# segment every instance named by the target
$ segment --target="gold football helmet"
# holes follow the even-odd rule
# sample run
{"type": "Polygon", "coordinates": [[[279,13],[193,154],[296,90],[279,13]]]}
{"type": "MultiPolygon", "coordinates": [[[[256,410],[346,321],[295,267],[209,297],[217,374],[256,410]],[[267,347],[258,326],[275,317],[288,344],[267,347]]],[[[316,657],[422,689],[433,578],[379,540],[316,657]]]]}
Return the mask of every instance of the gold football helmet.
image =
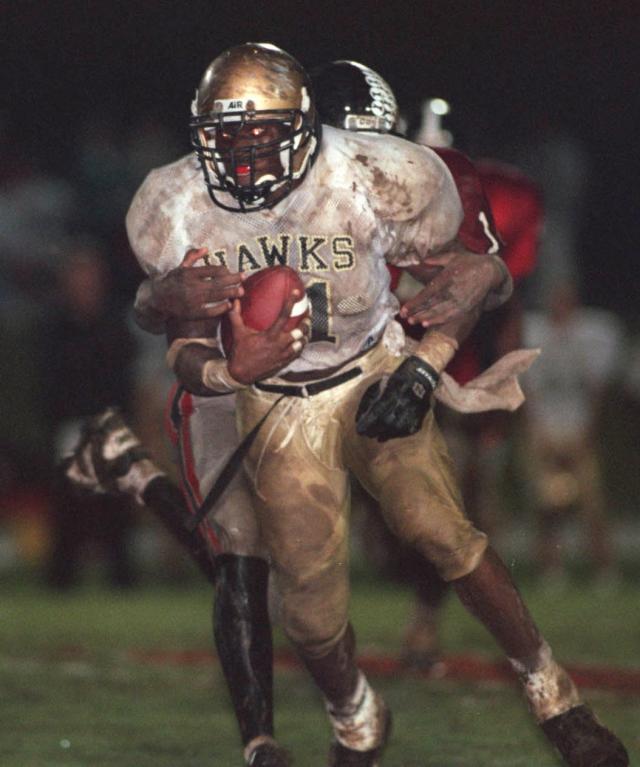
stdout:
{"type": "Polygon", "coordinates": [[[300,182],[313,162],[319,147],[320,128],[309,78],[300,64],[290,55],[273,45],[262,43],[246,43],[229,49],[216,58],[205,71],[192,104],[191,130],[192,144],[200,161],[209,194],[215,204],[228,210],[248,212],[271,207],[276,204],[300,182]]]}

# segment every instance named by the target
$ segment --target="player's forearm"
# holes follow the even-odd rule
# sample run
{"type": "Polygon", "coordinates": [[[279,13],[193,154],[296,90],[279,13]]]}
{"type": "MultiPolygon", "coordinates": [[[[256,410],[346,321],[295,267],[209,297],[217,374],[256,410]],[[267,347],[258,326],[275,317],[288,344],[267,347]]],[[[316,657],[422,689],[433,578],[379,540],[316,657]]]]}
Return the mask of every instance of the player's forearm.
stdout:
{"type": "Polygon", "coordinates": [[[502,260],[496,255],[472,253],[456,246],[452,251],[434,256],[427,256],[419,266],[411,267],[411,274],[419,280],[426,280],[427,284],[414,296],[403,303],[400,313],[411,324],[421,324],[425,327],[437,327],[457,318],[461,319],[463,328],[467,325],[469,313],[495,308],[507,299],[512,289],[512,280],[502,260]],[[429,268],[438,268],[437,273],[430,279],[429,268]]]}
{"type": "Polygon", "coordinates": [[[149,308],[145,308],[143,312],[135,305],[133,314],[135,323],[144,331],[155,335],[162,335],[165,331],[165,318],[161,313],[152,312],[149,308]]]}
{"type": "Polygon", "coordinates": [[[167,323],[167,336],[169,344],[167,355],[167,362],[181,384],[191,393],[200,396],[216,396],[226,394],[244,387],[228,371],[227,361],[218,349],[216,340],[218,320],[183,320],[169,319],[167,323]]]}
{"type": "Polygon", "coordinates": [[[496,308],[502,305],[512,296],[513,290],[513,280],[506,264],[500,255],[496,254],[486,255],[486,258],[491,259],[495,274],[495,279],[484,303],[483,310],[488,311],[496,308]]]}
{"type": "MultiPolygon", "coordinates": [[[[464,247],[460,242],[456,241],[449,248],[445,256],[449,255],[452,270],[460,269],[466,260],[476,265],[477,273],[477,281],[482,283],[486,289],[482,309],[486,311],[496,308],[508,300],[513,291],[513,281],[510,273],[502,257],[497,253],[477,253],[464,247]],[[488,274],[486,279],[481,275],[488,274]]],[[[449,267],[448,263],[443,263],[445,269],[449,267]]]]}
{"type": "Polygon", "coordinates": [[[459,346],[471,332],[481,313],[481,309],[478,306],[453,320],[444,323],[435,328],[427,330],[412,353],[428,364],[434,375],[434,387],[440,375],[446,368],[457,352],[459,346]]]}
{"type": "Polygon", "coordinates": [[[458,345],[462,343],[470,334],[480,317],[483,311],[482,306],[478,305],[460,314],[454,318],[445,322],[433,329],[446,336],[455,340],[458,345]]]}
{"type": "Polygon", "coordinates": [[[178,380],[187,391],[198,396],[217,396],[227,392],[221,391],[215,391],[205,383],[205,370],[207,363],[211,362],[215,364],[225,364],[225,362],[217,349],[206,346],[192,339],[177,339],[170,348],[167,357],[168,363],[174,372],[178,380]],[[180,341],[184,341],[184,345],[180,346],[180,341]]]}

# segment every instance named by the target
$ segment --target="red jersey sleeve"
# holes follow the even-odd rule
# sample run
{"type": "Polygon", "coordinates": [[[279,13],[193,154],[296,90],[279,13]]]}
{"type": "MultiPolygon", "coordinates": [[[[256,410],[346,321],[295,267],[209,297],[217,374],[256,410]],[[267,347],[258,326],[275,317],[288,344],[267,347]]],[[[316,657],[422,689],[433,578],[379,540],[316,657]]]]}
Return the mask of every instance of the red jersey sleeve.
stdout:
{"type": "Polygon", "coordinates": [[[453,177],[462,203],[464,217],[457,236],[467,249],[477,253],[496,253],[501,250],[502,243],[492,211],[492,207],[483,187],[483,183],[476,167],[465,155],[458,151],[450,148],[432,147],[433,151],[440,157],[447,166],[453,177]]]}
{"type": "Polygon", "coordinates": [[[543,220],[543,205],[541,191],[533,182],[513,167],[492,161],[484,160],[475,163],[484,189],[490,203],[497,229],[504,244],[501,254],[516,283],[531,274],[535,266],[539,237],[543,220]]]}

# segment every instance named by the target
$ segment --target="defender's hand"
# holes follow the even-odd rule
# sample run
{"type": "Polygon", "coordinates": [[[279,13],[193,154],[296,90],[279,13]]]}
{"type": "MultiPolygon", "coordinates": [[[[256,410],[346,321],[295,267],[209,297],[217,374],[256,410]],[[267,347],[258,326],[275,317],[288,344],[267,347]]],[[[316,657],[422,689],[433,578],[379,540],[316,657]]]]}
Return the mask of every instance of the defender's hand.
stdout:
{"type": "Polygon", "coordinates": [[[86,421],[83,427],[82,435],[71,456],[66,459],[62,468],[73,485],[95,494],[130,495],[142,504],[142,493],[150,480],[163,473],[154,463],[138,438],[129,427],[117,408],[108,408],[102,413],[86,421]]]}
{"type": "Polygon", "coordinates": [[[233,337],[233,345],[228,365],[229,373],[240,383],[248,384],[275,375],[301,354],[310,334],[310,320],[304,320],[294,330],[284,330],[285,325],[288,321],[294,304],[300,299],[300,293],[295,289],[283,305],[279,315],[273,325],[265,331],[256,331],[245,325],[242,319],[240,301],[235,301],[233,308],[229,314],[233,337]]]}
{"type": "Polygon", "coordinates": [[[399,314],[411,324],[420,324],[424,327],[439,325],[455,319],[482,305],[489,292],[499,287],[506,278],[494,256],[457,251],[445,253],[427,258],[424,262],[426,266],[443,268],[417,295],[405,302],[399,314]]]}
{"type": "Polygon", "coordinates": [[[411,356],[402,363],[389,378],[386,387],[382,389],[380,380],[369,387],[363,396],[356,415],[356,427],[358,434],[374,438],[381,442],[394,438],[407,436],[416,433],[421,428],[424,418],[431,406],[431,396],[438,383],[438,376],[435,370],[419,357],[411,356]]]}
{"type": "Polygon", "coordinates": [[[182,264],[161,277],[151,278],[151,297],[153,309],[165,316],[188,320],[207,319],[219,316],[230,310],[233,300],[243,295],[241,284],[244,278],[243,273],[232,273],[224,266],[194,266],[196,262],[206,256],[207,248],[189,250],[182,264]]]}

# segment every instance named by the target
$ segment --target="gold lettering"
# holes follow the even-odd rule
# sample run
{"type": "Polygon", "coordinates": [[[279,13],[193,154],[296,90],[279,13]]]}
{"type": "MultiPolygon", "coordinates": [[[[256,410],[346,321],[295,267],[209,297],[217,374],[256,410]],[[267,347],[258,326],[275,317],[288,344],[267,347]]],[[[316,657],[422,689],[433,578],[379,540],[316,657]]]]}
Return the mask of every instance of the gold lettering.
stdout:
{"type": "Polygon", "coordinates": [[[226,250],[218,250],[213,252],[213,253],[208,260],[208,264],[212,266],[227,266],[226,254],[226,250]]]}
{"type": "Polygon", "coordinates": [[[328,271],[330,266],[315,252],[327,241],[327,237],[298,235],[300,252],[299,255],[299,269],[304,272],[313,271],[328,271]],[[311,257],[315,262],[312,269],[310,262],[311,257]],[[309,246],[309,240],[311,240],[311,244],[309,246]]]}
{"type": "Polygon", "coordinates": [[[278,238],[279,242],[279,246],[274,243],[268,236],[262,236],[256,238],[261,248],[266,265],[270,267],[276,264],[283,265],[287,265],[289,258],[289,247],[291,236],[287,234],[280,234],[278,238]]]}
{"type": "Polygon", "coordinates": [[[238,262],[238,271],[242,272],[247,271],[256,271],[261,269],[262,267],[245,244],[241,244],[237,246],[238,262]]]}
{"type": "Polygon", "coordinates": [[[334,269],[338,271],[349,270],[353,269],[355,264],[353,237],[345,235],[343,236],[337,236],[332,239],[332,251],[334,256],[333,265],[334,269]]]}

